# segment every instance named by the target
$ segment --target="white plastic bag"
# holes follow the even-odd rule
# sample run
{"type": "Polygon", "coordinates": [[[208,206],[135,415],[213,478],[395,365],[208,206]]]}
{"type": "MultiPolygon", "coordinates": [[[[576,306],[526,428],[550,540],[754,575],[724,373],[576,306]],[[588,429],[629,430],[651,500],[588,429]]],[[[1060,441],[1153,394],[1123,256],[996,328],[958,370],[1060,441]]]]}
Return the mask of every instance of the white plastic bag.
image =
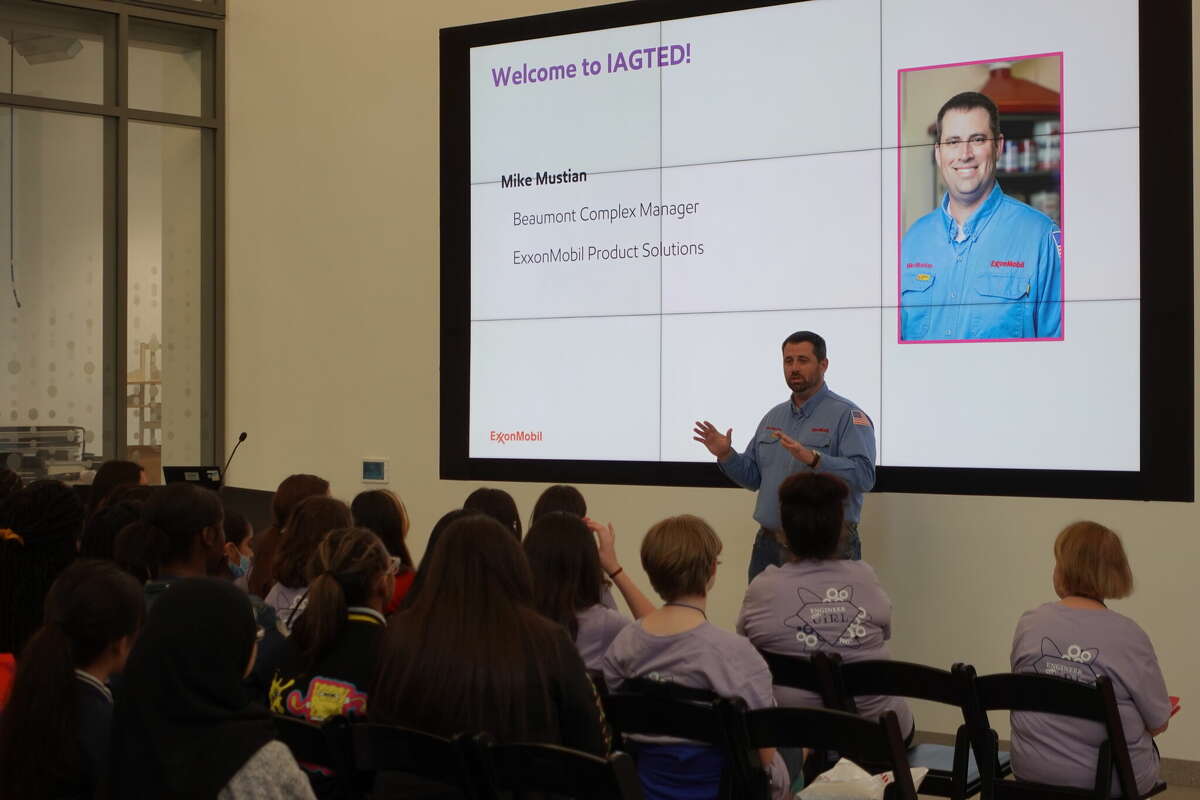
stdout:
{"type": "MultiPolygon", "coordinates": [[[[795,795],[800,800],[883,800],[886,788],[894,779],[891,771],[876,775],[872,775],[850,760],[843,757],[829,770],[817,776],[812,783],[795,795]]],[[[928,767],[911,768],[913,786],[918,788],[928,771],[928,767]]]]}

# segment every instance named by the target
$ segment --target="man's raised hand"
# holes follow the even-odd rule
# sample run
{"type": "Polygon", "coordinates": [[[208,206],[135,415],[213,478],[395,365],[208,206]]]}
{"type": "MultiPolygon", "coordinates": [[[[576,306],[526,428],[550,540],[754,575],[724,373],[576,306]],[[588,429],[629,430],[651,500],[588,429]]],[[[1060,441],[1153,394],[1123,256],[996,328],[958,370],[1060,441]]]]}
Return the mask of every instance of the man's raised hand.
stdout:
{"type": "Polygon", "coordinates": [[[732,427],[723,436],[710,421],[696,421],[694,429],[694,440],[704,445],[712,455],[722,460],[732,454],[732,427]]]}

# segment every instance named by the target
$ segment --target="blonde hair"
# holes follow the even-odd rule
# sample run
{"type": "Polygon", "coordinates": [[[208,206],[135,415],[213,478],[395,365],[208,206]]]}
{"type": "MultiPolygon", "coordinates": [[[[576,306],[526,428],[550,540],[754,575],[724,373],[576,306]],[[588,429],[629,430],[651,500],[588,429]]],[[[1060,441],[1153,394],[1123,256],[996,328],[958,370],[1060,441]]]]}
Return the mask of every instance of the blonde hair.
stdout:
{"type": "Polygon", "coordinates": [[[1059,533],[1054,545],[1054,551],[1061,590],[1069,594],[1098,600],[1124,598],[1133,592],[1133,576],[1120,537],[1107,527],[1091,521],[1081,521],[1068,526],[1059,533]]]}
{"type": "Polygon", "coordinates": [[[723,545],[711,527],[701,518],[691,515],[681,515],[662,520],[650,528],[643,540],[641,548],[641,561],[655,591],[666,601],[689,595],[704,595],[723,545]]]}

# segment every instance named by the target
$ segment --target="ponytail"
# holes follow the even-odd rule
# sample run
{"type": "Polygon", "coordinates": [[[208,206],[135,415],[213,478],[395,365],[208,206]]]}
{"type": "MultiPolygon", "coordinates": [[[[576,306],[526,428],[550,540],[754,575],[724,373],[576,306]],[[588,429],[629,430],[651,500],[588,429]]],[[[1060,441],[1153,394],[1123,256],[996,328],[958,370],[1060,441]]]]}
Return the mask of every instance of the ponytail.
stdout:
{"type": "Polygon", "coordinates": [[[25,798],[53,797],[82,784],[78,738],[78,706],[75,670],[93,665],[117,641],[138,631],[144,615],[144,601],[140,587],[110,562],[81,560],[68,567],[54,583],[46,599],[45,624],[31,637],[21,654],[8,705],[0,719],[0,784],[9,796],[25,798]]]}
{"type": "Polygon", "coordinates": [[[389,570],[389,557],[380,539],[370,531],[360,528],[344,528],[330,531],[320,543],[308,562],[308,584],[307,605],[293,625],[291,639],[300,649],[305,671],[310,671],[341,635],[345,626],[349,606],[362,606],[369,602],[376,581],[389,570]]]}

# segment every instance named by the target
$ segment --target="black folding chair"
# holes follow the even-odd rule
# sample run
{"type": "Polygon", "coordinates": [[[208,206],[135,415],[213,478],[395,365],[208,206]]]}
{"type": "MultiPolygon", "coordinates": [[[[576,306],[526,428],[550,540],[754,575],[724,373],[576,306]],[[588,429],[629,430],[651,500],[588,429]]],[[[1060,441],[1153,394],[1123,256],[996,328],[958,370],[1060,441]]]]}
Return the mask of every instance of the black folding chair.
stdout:
{"type": "MultiPolygon", "coordinates": [[[[726,759],[726,766],[722,773],[719,797],[732,799],[765,800],[769,794],[768,776],[738,730],[729,728],[725,706],[745,707],[741,699],[723,699],[709,691],[643,679],[625,680],[618,692],[610,692],[604,700],[606,716],[618,740],[630,735],[664,736],[688,740],[718,748],[726,759]]],[[[637,745],[617,744],[621,749],[625,749],[637,756],[637,745]]]]}
{"type": "Polygon", "coordinates": [[[759,650],[771,671],[773,685],[809,691],[818,695],[827,709],[845,710],[845,698],[838,693],[833,674],[841,659],[839,655],[817,652],[810,658],[782,654],[759,650]]]}
{"type": "Polygon", "coordinates": [[[1043,784],[1019,780],[1001,780],[997,776],[992,783],[992,796],[997,800],[1106,800],[1112,796],[1112,775],[1116,772],[1121,796],[1125,800],[1137,800],[1155,795],[1167,788],[1162,781],[1145,794],[1138,793],[1124,732],[1111,682],[1107,676],[1100,676],[1093,685],[1066,679],[1034,674],[1005,674],[973,677],[972,683],[979,704],[970,721],[973,736],[992,748],[997,748],[998,737],[987,721],[986,711],[1001,710],[1055,714],[1097,722],[1105,728],[1106,738],[1098,749],[1094,786],[1089,789],[1043,784]]]}
{"type": "Polygon", "coordinates": [[[385,785],[391,780],[398,780],[405,776],[446,786],[449,794],[455,790],[468,800],[479,800],[481,779],[468,756],[469,739],[461,734],[450,739],[403,727],[369,723],[359,723],[351,726],[354,764],[359,771],[377,776],[376,786],[385,785]]]}
{"type": "Polygon", "coordinates": [[[916,791],[913,784],[902,736],[894,711],[885,712],[878,721],[867,720],[850,713],[831,709],[807,708],[773,708],[739,712],[740,722],[732,721],[744,729],[747,743],[754,748],[776,748],[783,747],[810,748],[817,751],[834,751],[860,764],[882,765],[893,772],[894,779],[887,787],[885,797],[889,800],[916,800],[916,791]]]}
{"type": "Polygon", "coordinates": [[[273,721],[277,736],[289,749],[297,762],[308,771],[309,776],[315,787],[319,784],[327,784],[333,787],[332,794],[351,800],[364,797],[363,787],[354,774],[350,724],[344,716],[335,716],[322,725],[281,714],[273,714],[273,721]]]}
{"type": "Polygon", "coordinates": [[[530,743],[496,744],[488,734],[478,734],[471,742],[477,773],[481,778],[481,800],[496,800],[510,796],[519,798],[524,792],[530,791],[583,800],[642,800],[643,794],[634,763],[629,755],[618,751],[605,758],[560,746],[530,743]]]}
{"type": "Polygon", "coordinates": [[[855,697],[875,695],[923,700],[953,706],[959,709],[964,721],[957,731],[954,745],[921,744],[908,748],[907,757],[910,766],[929,768],[928,773],[921,785],[921,793],[960,800],[978,794],[991,777],[1010,774],[1009,755],[981,745],[978,750],[974,749],[968,720],[971,706],[975,701],[971,684],[960,672],[974,669],[963,665],[956,665],[949,671],[914,663],[889,660],[871,660],[842,664],[832,671],[837,693],[845,698],[847,711],[857,713],[855,697]],[[979,763],[986,763],[982,771],[979,763]]]}

